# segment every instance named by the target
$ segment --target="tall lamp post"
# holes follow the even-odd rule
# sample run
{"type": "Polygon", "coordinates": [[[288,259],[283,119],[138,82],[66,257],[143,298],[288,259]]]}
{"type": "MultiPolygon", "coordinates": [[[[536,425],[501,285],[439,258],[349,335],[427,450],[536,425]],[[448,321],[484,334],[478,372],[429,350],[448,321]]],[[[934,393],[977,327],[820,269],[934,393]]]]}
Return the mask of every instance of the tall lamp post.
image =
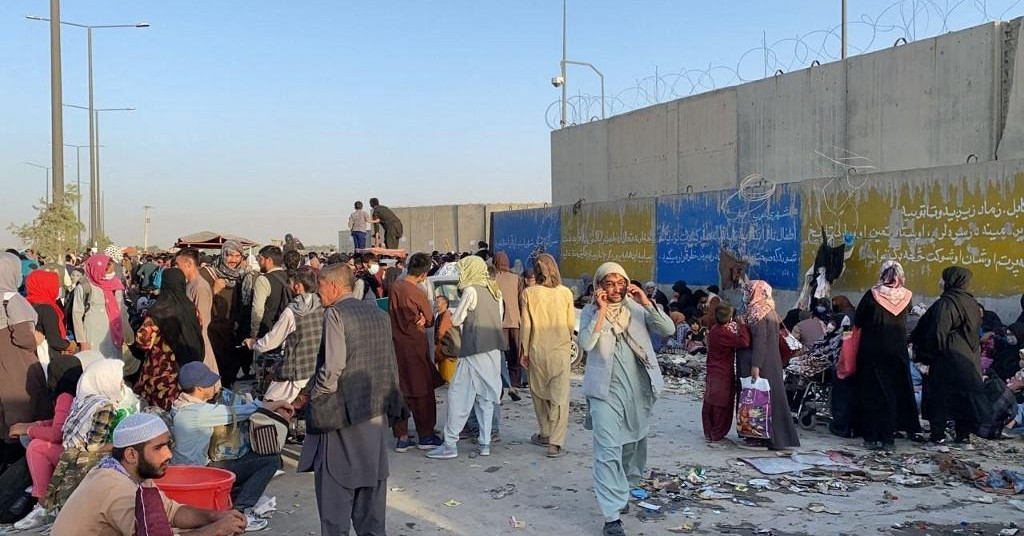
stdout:
{"type": "MultiPolygon", "coordinates": [[[[89,148],[89,145],[80,145],[64,143],[64,147],[71,147],[75,149],[76,155],[76,181],[78,197],[77,202],[77,219],[80,226],[82,224],[81,213],[81,208],[82,190],[80,165],[81,161],[80,156],[80,150],[83,148],[89,148]]],[[[81,250],[81,232],[79,232],[76,243],[76,249],[81,250]]]]}
{"type": "Polygon", "coordinates": [[[552,84],[557,88],[561,88],[561,103],[560,126],[564,128],[568,125],[567,112],[567,65],[576,65],[588,67],[594,71],[598,76],[600,80],[601,92],[601,115],[602,119],[606,118],[605,90],[604,75],[593,64],[585,62],[575,61],[567,59],[567,0],[563,0],[562,49],[562,58],[560,62],[560,76],[552,79],[552,84]]]}
{"type": "Polygon", "coordinates": [[[147,205],[143,206],[144,212],[144,242],[143,253],[148,252],[148,247],[149,231],[151,220],[149,215],[149,211],[155,207],[147,205]]]}
{"type": "Polygon", "coordinates": [[[90,198],[98,203],[95,211],[91,210],[90,225],[91,241],[95,242],[97,237],[105,234],[103,223],[104,219],[102,214],[103,206],[100,197],[102,191],[100,184],[99,149],[103,145],[99,144],[99,128],[98,121],[100,112],[123,111],[135,111],[135,106],[116,108],[94,108],[71,104],[64,104],[64,106],[84,110],[91,110],[92,140],[91,176],[91,185],[93,189],[90,198]]]}
{"type": "MultiPolygon", "coordinates": [[[[59,8],[55,10],[54,5],[59,4],[59,0],[51,0],[51,9],[52,19],[33,15],[26,16],[29,20],[46,21],[50,22],[51,30],[51,48],[57,47],[57,58],[55,70],[58,82],[60,77],[59,46],[59,24],[87,29],[88,75],[88,84],[90,147],[90,241],[94,242],[102,231],[100,227],[99,208],[100,200],[98,194],[96,157],[98,152],[96,137],[96,130],[94,108],[93,71],[92,34],[94,29],[125,28],[148,28],[150,23],[142,22],[130,24],[89,25],[59,20],[59,8]],[[54,27],[57,35],[56,45],[54,45],[54,27]]],[[[62,143],[62,131],[60,137],[54,135],[54,143],[58,145],[62,143]]],[[[58,96],[53,106],[58,108],[62,99],[58,96]]],[[[61,114],[60,110],[51,113],[61,114]]],[[[60,186],[63,187],[63,179],[60,186]]],[[[51,53],[51,64],[53,62],[51,53]]]]}
{"type": "Polygon", "coordinates": [[[46,174],[46,195],[45,200],[47,204],[51,203],[50,194],[51,173],[52,167],[28,162],[24,162],[24,164],[34,167],[44,169],[46,174]]]}

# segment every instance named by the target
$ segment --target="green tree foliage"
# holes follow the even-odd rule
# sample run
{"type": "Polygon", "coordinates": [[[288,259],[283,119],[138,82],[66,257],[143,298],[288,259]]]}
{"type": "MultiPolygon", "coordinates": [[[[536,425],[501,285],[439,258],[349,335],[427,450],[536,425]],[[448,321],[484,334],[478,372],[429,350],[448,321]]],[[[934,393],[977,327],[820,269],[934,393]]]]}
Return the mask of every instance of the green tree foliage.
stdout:
{"type": "Polygon", "coordinates": [[[78,221],[74,209],[80,194],[75,186],[70,186],[65,192],[62,205],[51,204],[42,199],[39,204],[33,207],[39,212],[33,221],[18,226],[12,222],[8,227],[9,231],[20,239],[24,245],[30,247],[39,254],[50,260],[61,259],[66,250],[73,250],[76,246],[77,238],[84,228],[78,221]]]}

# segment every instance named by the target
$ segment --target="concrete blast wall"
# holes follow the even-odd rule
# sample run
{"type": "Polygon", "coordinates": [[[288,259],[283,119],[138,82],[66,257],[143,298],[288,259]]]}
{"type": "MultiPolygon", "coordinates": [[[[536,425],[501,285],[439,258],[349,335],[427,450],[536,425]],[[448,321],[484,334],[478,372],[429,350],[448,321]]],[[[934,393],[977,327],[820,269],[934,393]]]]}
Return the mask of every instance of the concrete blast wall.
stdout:
{"type": "MultiPolygon", "coordinates": [[[[475,251],[478,240],[490,241],[491,213],[526,209],[544,206],[540,203],[505,203],[501,204],[473,204],[406,207],[390,207],[403,223],[403,236],[399,246],[411,252],[452,251],[475,251]]],[[[353,247],[349,232],[339,231],[339,251],[348,252],[352,251],[353,247]]]]}
{"type": "Polygon", "coordinates": [[[984,25],[750,83],[653,106],[603,120],[557,130],[551,133],[553,203],[598,202],[634,197],[649,197],[736,188],[740,179],[755,172],[779,184],[844,174],[846,169],[833,160],[863,167],[862,172],[885,172],[952,165],[1024,157],[1024,84],[1021,80],[1024,52],[1018,40],[1019,20],[984,25]]]}

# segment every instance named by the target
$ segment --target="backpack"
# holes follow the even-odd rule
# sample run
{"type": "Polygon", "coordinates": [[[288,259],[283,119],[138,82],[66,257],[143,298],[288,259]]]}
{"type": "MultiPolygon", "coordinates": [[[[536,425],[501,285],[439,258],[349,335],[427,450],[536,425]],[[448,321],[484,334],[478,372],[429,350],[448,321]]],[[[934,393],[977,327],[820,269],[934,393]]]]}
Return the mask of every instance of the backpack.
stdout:
{"type": "MultiPolygon", "coordinates": [[[[74,334],[74,321],[73,314],[76,294],[73,290],[68,296],[64,317],[66,332],[77,338],[78,334],[74,334]]],[[[83,316],[88,313],[91,307],[91,285],[85,277],[78,281],[78,286],[82,288],[83,310],[83,316]]]]}
{"type": "Polygon", "coordinates": [[[283,449],[289,432],[289,420],[277,413],[262,407],[249,416],[250,449],[258,455],[279,455],[283,449]]]}

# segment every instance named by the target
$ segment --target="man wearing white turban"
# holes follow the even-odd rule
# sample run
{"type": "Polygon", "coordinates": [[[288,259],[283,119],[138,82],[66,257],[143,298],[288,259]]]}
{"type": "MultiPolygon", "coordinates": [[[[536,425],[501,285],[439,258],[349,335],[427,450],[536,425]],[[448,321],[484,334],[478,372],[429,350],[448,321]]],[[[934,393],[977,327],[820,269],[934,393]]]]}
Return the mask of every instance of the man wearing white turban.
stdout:
{"type": "Polygon", "coordinates": [[[644,290],[632,284],[624,269],[618,264],[609,262],[599,266],[594,278],[595,292],[593,302],[582,310],[579,332],[579,347],[588,353],[583,389],[589,405],[585,427],[593,431],[593,470],[595,493],[605,521],[603,536],[625,536],[620,516],[627,506],[631,487],[639,485],[645,466],[649,423],[655,401],[664,383],[652,344],[652,336],[669,336],[676,330],[673,321],[653,303],[644,290]]]}

